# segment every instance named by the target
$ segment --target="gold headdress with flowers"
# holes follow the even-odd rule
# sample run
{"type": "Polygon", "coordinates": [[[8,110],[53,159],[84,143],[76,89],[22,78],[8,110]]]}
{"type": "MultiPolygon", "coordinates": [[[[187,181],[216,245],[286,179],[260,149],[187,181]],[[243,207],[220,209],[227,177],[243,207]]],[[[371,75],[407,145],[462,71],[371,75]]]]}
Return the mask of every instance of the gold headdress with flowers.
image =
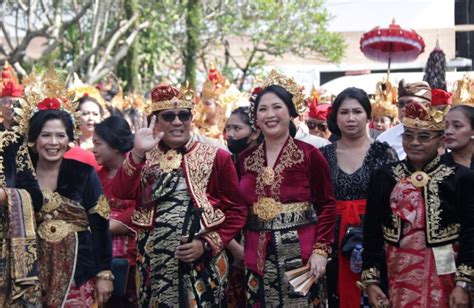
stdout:
{"type": "Polygon", "coordinates": [[[467,105],[474,106],[474,83],[470,78],[468,73],[467,73],[463,76],[462,80],[458,80],[455,87],[454,94],[452,98],[452,104],[455,105],[467,105]]]}
{"type": "Polygon", "coordinates": [[[73,102],[78,100],[85,96],[88,96],[95,99],[104,110],[106,107],[106,103],[102,96],[100,92],[96,87],[83,83],[80,79],[77,74],[74,74],[73,84],[68,88],[68,95],[72,98],[73,102]]]}
{"type": "Polygon", "coordinates": [[[208,71],[208,75],[206,80],[203,85],[202,94],[202,99],[216,98],[228,88],[230,84],[226,77],[216,68],[214,63],[211,63],[208,71]]]}
{"type": "Polygon", "coordinates": [[[304,99],[303,87],[297,84],[294,79],[281,74],[274,70],[272,70],[265,80],[262,87],[264,89],[271,85],[277,85],[282,87],[286,90],[293,95],[293,103],[298,113],[304,113],[307,108],[304,99]]]}
{"type": "Polygon", "coordinates": [[[74,139],[77,139],[80,133],[77,124],[77,114],[76,110],[77,104],[73,102],[72,97],[68,96],[68,92],[64,82],[59,78],[54,70],[51,67],[47,72],[42,75],[37,75],[33,73],[23,79],[24,93],[24,100],[19,100],[19,106],[14,107],[15,117],[16,122],[19,124],[16,129],[20,134],[27,135],[29,130],[29,122],[35,113],[44,110],[63,110],[69,114],[75,128],[74,133],[74,139]]]}
{"type": "Polygon", "coordinates": [[[167,85],[159,85],[154,88],[151,93],[152,100],[151,107],[151,113],[158,111],[169,109],[194,109],[194,91],[193,91],[186,87],[183,87],[179,90],[173,86],[167,85]]]}
{"type": "Polygon", "coordinates": [[[151,104],[151,100],[149,101],[144,98],[141,94],[133,92],[134,93],[129,93],[125,96],[124,97],[123,109],[124,111],[128,109],[135,109],[141,111],[143,111],[148,107],[146,106],[151,104]]]}
{"type": "Polygon", "coordinates": [[[445,126],[444,116],[449,110],[449,105],[442,109],[438,109],[434,107],[429,103],[423,103],[411,100],[405,106],[405,115],[402,120],[404,127],[419,129],[440,131],[444,130],[445,126]]]}
{"type": "Polygon", "coordinates": [[[383,117],[385,116],[395,120],[398,116],[398,109],[394,104],[397,102],[398,92],[396,87],[393,87],[389,81],[382,81],[378,82],[376,86],[375,101],[372,105],[372,109],[371,113],[372,117],[383,117]]]}

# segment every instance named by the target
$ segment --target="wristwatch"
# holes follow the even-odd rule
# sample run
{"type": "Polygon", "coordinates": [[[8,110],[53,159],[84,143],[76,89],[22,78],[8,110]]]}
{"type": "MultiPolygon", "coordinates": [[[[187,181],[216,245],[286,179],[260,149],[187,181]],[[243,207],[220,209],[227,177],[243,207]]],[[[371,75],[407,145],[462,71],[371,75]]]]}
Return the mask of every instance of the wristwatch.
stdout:
{"type": "Polygon", "coordinates": [[[202,240],[200,241],[204,244],[203,245],[204,252],[210,252],[212,250],[209,244],[206,240],[202,240]]]}
{"type": "Polygon", "coordinates": [[[464,289],[465,291],[469,292],[470,290],[470,284],[468,282],[462,281],[457,281],[455,284],[455,285],[460,287],[464,289]]]}

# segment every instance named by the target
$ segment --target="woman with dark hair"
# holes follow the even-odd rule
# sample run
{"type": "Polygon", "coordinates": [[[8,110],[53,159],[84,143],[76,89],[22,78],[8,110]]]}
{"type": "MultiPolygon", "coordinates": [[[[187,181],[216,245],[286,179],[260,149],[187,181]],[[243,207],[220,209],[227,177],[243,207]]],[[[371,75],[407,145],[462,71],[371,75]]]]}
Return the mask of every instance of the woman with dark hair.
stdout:
{"type": "Polygon", "coordinates": [[[85,150],[92,151],[93,147],[93,136],[96,123],[97,125],[101,120],[104,113],[104,109],[100,104],[97,99],[87,95],[83,95],[78,101],[79,121],[79,128],[82,134],[79,138],[78,143],[81,148],[85,150]]]}
{"type": "Polygon", "coordinates": [[[446,155],[458,163],[474,170],[474,161],[473,157],[474,151],[474,107],[466,105],[457,105],[448,112],[445,117],[445,135],[444,144],[447,149],[452,150],[446,155]]]}
{"type": "Polygon", "coordinates": [[[363,90],[356,88],[347,88],[338,95],[333,103],[331,112],[329,116],[328,123],[332,133],[341,136],[339,140],[322,148],[321,151],[329,163],[333,187],[335,192],[338,217],[338,223],[336,227],[336,239],[333,249],[332,259],[328,265],[328,286],[329,304],[336,306],[338,302],[340,307],[359,307],[361,302],[361,292],[356,285],[356,281],[360,278],[360,274],[351,272],[350,265],[351,247],[343,247],[344,236],[351,236],[348,232],[349,228],[361,230],[367,195],[367,190],[371,172],[383,165],[397,160],[396,152],[385,143],[375,142],[368,135],[368,123],[371,118],[371,104],[367,95],[363,90]]]}
{"type": "Polygon", "coordinates": [[[261,136],[260,131],[254,128],[252,125],[249,114],[249,107],[239,107],[233,111],[230,116],[226,123],[225,130],[227,141],[227,145],[230,151],[233,155],[236,161],[237,156],[243,151],[248,148],[260,142],[261,136]]]}
{"type": "Polygon", "coordinates": [[[68,143],[74,140],[75,125],[73,115],[75,111],[72,104],[57,97],[67,97],[63,84],[50,74],[40,77],[28,79],[25,88],[25,97],[31,98],[23,103],[20,125],[22,132],[27,136],[30,153],[44,200],[43,207],[36,213],[37,233],[38,237],[39,275],[41,286],[43,307],[92,307],[95,301],[100,304],[105,303],[112,291],[111,254],[111,241],[108,225],[109,206],[102,192],[101,186],[94,168],[86,164],[62,157],[68,148],[68,143]],[[46,90],[38,91],[45,84],[51,85],[46,90]]]}
{"type": "Polygon", "coordinates": [[[123,200],[113,197],[112,192],[112,181],[115,175],[122,165],[125,159],[126,154],[133,148],[133,136],[127,121],[120,117],[111,116],[100,123],[96,125],[93,140],[94,144],[94,148],[93,152],[98,163],[102,168],[98,173],[103,189],[111,207],[110,222],[109,226],[112,237],[112,257],[115,258],[127,259],[129,266],[128,275],[128,280],[123,282],[126,287],[123,296],[113,295],[107,303],[107,306],[114,307],[137,307],[137,301],[135,280],[136,252],[136,232],[132,226],[131,216],[135,208],[135,200],[123,200]]]}
{"type": "Polygon", "coordinates": [[[308,307],[316,303],[317,297],[323,303],[318,285],[312,284],[324,277],[327,259],[334,236],[335,214],[335,206],[328,165],[318,149],[311,145],[292,138],[296,131],[291,119],[298,116],[296,106],[303,104],[303,94],[300,87],[293,80],[272,71],[265,83],[264,89],[256,98],[251,109],[257,125],[263,133],[264,143],[243,152],[239,157],[238,165],[241,177],[240,187],[243,198],[249,208],[249,213],[245,233],[244,263],[247,269],[247,303],[252,307],[274,306],[285,307],[289,306],[308,307]],[[307,289],[304,295],[297,293],[288,282],[285,272],[303,267],[307,268],[307,289]]]}
{"type": "MultiPolygon", "coordinates": [[[[253,127],[249,114],[249,107],[239,107],[233,110],[225,126],[225,133],[228,148],[233,155],[234,162],[236,161],[239,154],[246,149],[259,143],[259,139],[261,139],[260,131],[253,127]]],[[[241,234],[240,234],[228,244],[227,249],[231,254],[233,258],[229,273],[229,290],[228,303],[229,307],[240,307],[245,303],[242,303],[242,299],[245,295],[245,285],[244,287],[245,276],[243,268],[244,247],[240,244],[241,234]]]]}

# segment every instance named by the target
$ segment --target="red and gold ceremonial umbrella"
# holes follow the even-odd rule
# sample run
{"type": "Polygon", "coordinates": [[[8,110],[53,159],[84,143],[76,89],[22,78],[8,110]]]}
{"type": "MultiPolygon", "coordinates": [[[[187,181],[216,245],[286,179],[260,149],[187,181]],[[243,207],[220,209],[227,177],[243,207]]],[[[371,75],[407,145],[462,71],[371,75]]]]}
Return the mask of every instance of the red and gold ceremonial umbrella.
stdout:
{"type": "Polygon", "coordinates": [[[390,67],[392,62],[396,62],[399,63],[413,61],[424,51],[425,45],[423,38],[415,31],[403,29],[393,20],[391,25],[387,28],[383,28],[377,27],[363,34],[360,40],[360,48],[366,57],[375,61],[388,62],[388,76],[390,73],[390,67]]]}

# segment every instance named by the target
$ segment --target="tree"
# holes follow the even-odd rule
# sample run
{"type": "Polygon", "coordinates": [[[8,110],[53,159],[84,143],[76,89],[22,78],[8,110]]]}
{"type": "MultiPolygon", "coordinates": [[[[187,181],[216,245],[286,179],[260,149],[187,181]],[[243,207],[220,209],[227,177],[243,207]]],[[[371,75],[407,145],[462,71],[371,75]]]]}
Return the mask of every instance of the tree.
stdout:
{"type": "Polygon", "coordinates": [[[236,69],[240,71],[239,85],[242,87],[248,76],[266,64],[271,57],[280,57],[289,53],[304,57],[315,57],[335,62],[342,58],[345,47],[344,40],[340,34],[328,32],[327,27],[331,17],[323,7],[323,0],[296,1],[238,0],[176,1],[160,0],[143,6],[143,16],[149,16],[151,31],[142,32],[139,37],[141,74],[149,85],[159,80],[171,79],[175,83],[194,80],[193,74],[196,70],[194,59],[199,59],[202,67],[206,69],[209,61],[218,62],[224,71],[232,78],[232,72],[236,69]],[[230,44],[237,41],[248,42],[238,49],[230,44]],[[191,20],[189,16],[201,16],[191,20]]]}
{"type": "Polygon", "coordinates": [[[53,64],[56,68],[64,70],[70,76],[74,73],[79,73],[86,82],[95,83],[110,72],[114,70],[117,65],[127,54],[128,50],[137,37],[139,33],[149,25],[149,21],[137,22],[140,16],[137,12],[127,19],[123,1],[102,0],[71,1],[61,0],[45,0],[41,1],[3,1],[0,28],[7,44],[6,48],[0,48],[0,53],[22,73],[26,74],[25,68],[33,64],[48,65],[53,64]],[[29,61],[25,57],[26,50],[32,41],[38,37],[46,41],[46,48],[42,50],[40,58],[35,61],[29,61]]]}
{"type": "Polygon", "coordinates": [[[231,7],[225,6],[224,10],[230,10],[234,14],[218,14],[215,20],[211,22],[210,28],[221,29],[217,36],[225,50],[224,67],[231,65],[241,70],[240,87],[242,87],[248,75],[254,68],[263,66],[269,57],[281,57],[287,54],[293,54],[303,57],[315,57],[333,62],[337,62],[342,58],[345,47],[344,40],[340,34],[328,32],[327,27],[331,17],[324,8],[322,0],[298,1],[271,1],[260,0],[256,1],[241,1],[229,2],[231,7]],[[244,59],[238,60],[230,45],[231,39],[249,40],[250,45],[239,49],[244,59]]]}

